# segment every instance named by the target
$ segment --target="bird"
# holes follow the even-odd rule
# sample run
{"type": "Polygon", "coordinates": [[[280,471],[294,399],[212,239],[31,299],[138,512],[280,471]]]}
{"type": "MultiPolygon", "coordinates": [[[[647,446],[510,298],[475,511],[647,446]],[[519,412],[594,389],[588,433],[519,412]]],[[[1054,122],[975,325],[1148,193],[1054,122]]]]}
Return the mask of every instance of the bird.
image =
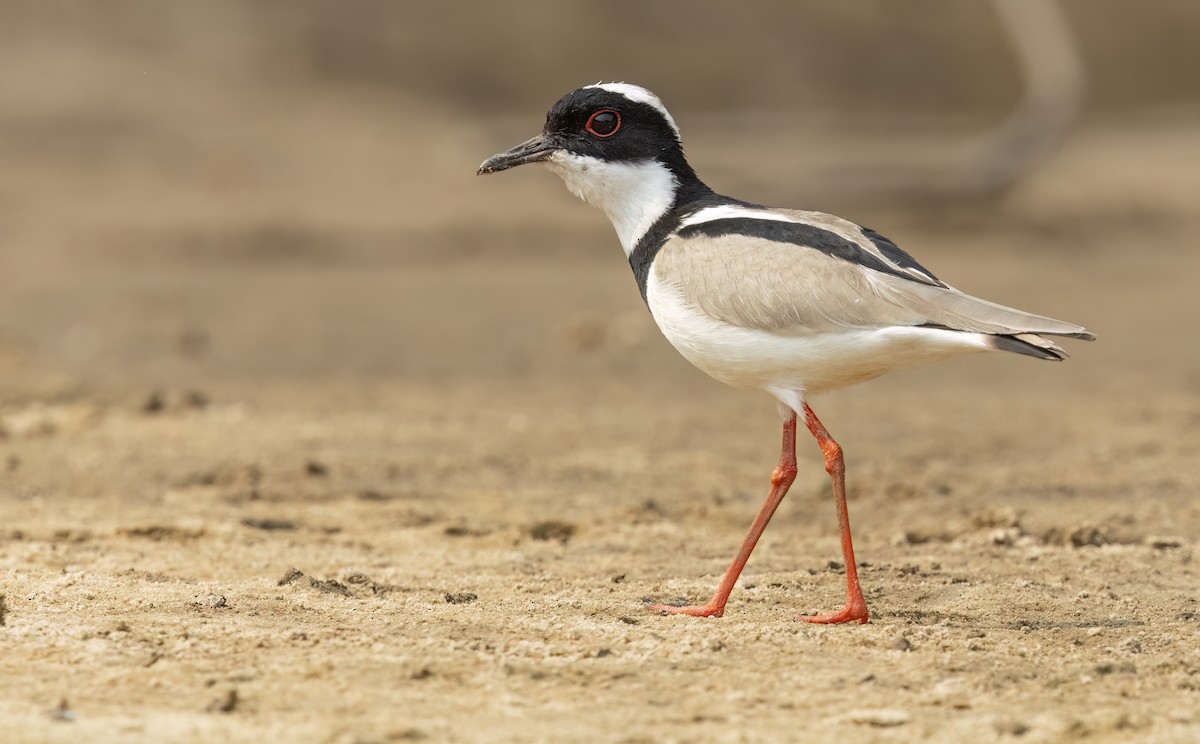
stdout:
{"type": "Polygon", "coordinates": [[[881,234],[846,219],[820,212],[775,208],[721,195],[701,181],[685,156],[679,126],[660,98],[645,88],[629,83],[597,83],[568,92],[549,109],[541,134],[483,161],[476,175],[491,174],[527,164],[543,164],[562,178],[569,191],[608,215],[631,267],[641,296],[666,340],[687,360],[714,379],[734,387],[765,392],[777,401],[783,423],[780,461],[771,476],[768,495],[710,601],[698,605],[649,604],[649,609],[664,614],[720,618],[747,560],[797,475],[796,439],[800,421],[818,442],[832,486],[847,581],[847,602],[839,611],[799,616],[810,623],[867,623],[869,612],[858,577],[846,500],[844,454],[808,403],[813,396],[879,377],[888,371],[975,352],[1000,351],[1061,362],[1068,354],[1049,337],[1095,340],[1084,327],[992,303],[952,288],[881,234]]]}

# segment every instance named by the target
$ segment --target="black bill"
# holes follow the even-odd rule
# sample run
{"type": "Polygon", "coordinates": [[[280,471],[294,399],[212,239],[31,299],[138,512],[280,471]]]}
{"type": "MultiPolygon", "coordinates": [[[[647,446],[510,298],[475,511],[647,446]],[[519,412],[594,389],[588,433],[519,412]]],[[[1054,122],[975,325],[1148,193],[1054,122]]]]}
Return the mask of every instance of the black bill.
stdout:
{"type": "Polygon", "coordinates": [[[541,134],[504,152],[494,155],[483,162],[477,171],[478,175],[488,174],[505,170],[524,164],[545,161],[559,148],[551,143],[541,134]]]}

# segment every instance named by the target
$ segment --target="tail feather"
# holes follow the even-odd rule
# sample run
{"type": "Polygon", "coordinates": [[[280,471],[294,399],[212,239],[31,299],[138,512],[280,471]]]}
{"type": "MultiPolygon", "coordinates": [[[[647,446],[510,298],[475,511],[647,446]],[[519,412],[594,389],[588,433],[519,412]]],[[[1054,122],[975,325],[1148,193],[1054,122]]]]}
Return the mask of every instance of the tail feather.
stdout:
{"type": "MultiPolygon", "coordinates": [[[[1042,336],[1030,333],[1007,335],[994,335],[990,337],[992,347],[999,350],[1028,355],[1040,359],[1055,361],[1064,361],[1069,355],[1060,347],[1042,336]]],[[[1077,338],[1084,337],[1084,334],[1062,334],[1077,338]]]]}
{"type": "Polygon", "coordinates": [[[1094,336],[1081,326],[1011,308],[968,295],[950,287],[939,287],[887,277],[873,279],[873,285],[890,300],[923,316],[927,325],[935,325],[958,330],[1005,336],[1019,336],[1036,334],[1069,337],[1084,340],[1094,340],[1094,336]]]}

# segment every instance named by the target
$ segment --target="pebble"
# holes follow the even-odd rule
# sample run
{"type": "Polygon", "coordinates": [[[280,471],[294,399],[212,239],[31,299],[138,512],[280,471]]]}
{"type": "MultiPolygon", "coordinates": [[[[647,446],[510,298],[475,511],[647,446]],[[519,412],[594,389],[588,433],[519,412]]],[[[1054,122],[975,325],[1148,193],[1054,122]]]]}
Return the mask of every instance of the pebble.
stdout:
{"type": "Polygon", "coordinates": [[[870,709],[849,712],[846,717],[851,723],[881,727],[895,727],[908,723],[910,719],[909,713],[903,710],[895,709],[870,709]]]}
{"type": "Polygon", "coordinates": [[[210,594],[204,595],[197,595],[193,600],[193,604],[199,607],[205,607],[214,609],[227,606],[227,600],[223,595],[210,594]]]}

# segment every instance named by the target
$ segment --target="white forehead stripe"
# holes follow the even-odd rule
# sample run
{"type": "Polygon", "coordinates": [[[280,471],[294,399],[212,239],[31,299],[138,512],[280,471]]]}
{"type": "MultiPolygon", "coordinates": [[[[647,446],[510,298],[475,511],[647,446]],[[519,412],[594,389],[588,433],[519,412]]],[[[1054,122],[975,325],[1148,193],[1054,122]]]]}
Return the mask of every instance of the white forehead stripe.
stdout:
{"type": "Polygon", "coordinates": [[[633,84],[616,82],[612,83],[600,83],[584,87],[591,88],[597,88],[622,95],[630,100],[648,105],[656,109],[663,116],[674,131],[678,138],[680,134],[679,129],[673,118],[659,98],[649,90],[633,84]]]}

